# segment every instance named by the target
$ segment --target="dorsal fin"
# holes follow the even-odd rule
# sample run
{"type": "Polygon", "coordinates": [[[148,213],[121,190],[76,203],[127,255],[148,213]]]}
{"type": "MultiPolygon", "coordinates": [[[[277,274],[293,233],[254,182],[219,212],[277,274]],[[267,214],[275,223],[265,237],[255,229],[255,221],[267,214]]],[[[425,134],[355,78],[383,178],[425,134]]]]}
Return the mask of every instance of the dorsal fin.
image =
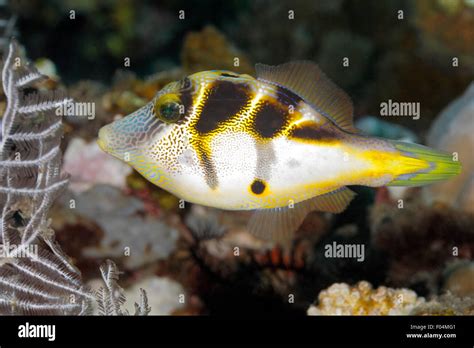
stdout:
{"type": "Polygon", "coordinates": [[[325,116],[331,119],[341,128],[350,132],[358,132],[353,123],[353,106],[349,97],[343,90],[338,87],[322,72],[316,64],[309,61],[295,61],[276,66],[272,66],[261,64],[255,64],[257,79],[286,88],[297,94],[307,102],[312,105],[325,116]]]}

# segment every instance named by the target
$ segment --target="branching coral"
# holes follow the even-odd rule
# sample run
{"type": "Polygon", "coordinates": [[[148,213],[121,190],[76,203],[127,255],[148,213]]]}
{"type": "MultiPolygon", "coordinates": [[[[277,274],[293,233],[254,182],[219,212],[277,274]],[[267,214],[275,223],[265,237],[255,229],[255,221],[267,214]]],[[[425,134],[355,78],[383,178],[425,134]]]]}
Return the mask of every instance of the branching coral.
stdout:
{"type": "MultiPolygon", "coordinates": [[[[128,315],[128,311],[121,309],[126,300],[123,289],[118,285],[119,273],[117,266],[112,261],[108,260],[100,268],[101,273],[105,286],[100,288],[96,293],[96,297],[100,315],[128,315]]],[[[151,310],[148,304],[146,293],[143,289],[140,289],[140,299],[139,303],[135,303],[135,315],[147,315],[151,310]]]]}
{"type": "Polygon", "coordinates": [[[61,121],[55,114],[56,108],[71,101],[57,94],[53,96],[44,93],[30,92],[39,81],[46,79],[34,67],[26,63],[19,55],[16,43],[12,41],[4,65],[2,75],[3,87],[8,103],[2,121],[0,151],[0,244],[3,250],[0,261],[0,314],[81,314],[87,312],[90,295],[82,284],[78,270],[74,268],[54,240],[54,234],[48,224],[47,215],[50,205],[68,183],[68,178],[60,171],[61,155],[59,147],[60,143],[61,121]]]}
{"type": "MultiPolygon", "coordinates": [[[[49,226],[47,215],[52,203],[68,184],[68,178],[61,170],[61,161],[60,142],[62,131],[61,121],[56,115],[57,108],[73,101],[61,95],[36,91],[34,86],[46,78],[19,56],[17,44],[13,41],[10,45],[3,69],[2,78],[4,91],[8,104],[1,123],[0,158],[0,314],[45,315],[75,315],[91,313],[91,301],[97,300],[101,313],[108,315],[129,314],[120,308],[125,300],[117,284],[118,272],[114,262],[108,261],[101,269],[105,287],[95,296],[83,284],[80,274],[55,241],[54,232],[49,226]]],[[[140,303],[135,306],[137,315],[147,315],[149,311],[145,290],[141,290],[140,303]]]]}

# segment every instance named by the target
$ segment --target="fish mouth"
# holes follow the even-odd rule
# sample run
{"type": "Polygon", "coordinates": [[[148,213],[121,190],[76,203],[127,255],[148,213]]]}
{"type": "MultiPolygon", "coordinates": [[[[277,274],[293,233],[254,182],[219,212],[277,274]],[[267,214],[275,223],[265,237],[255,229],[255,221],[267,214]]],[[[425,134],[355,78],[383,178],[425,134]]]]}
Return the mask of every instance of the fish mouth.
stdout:
{"type": "Polygon", "coordinates": [[[106,153],[115,157],[122,160],[122,152],[118,150],[114,141],[114,130],[112,124],[103,126],[99,131],[98,136],[96,141],[100,149],[106,153]]]}
{"type": "Polygon", "coordinates": [[[111,123],[113,124],[106,125],[100,128],[96,142],[101,150],[110,155],[120,160],[125,162],[132,163],[136,155],[140,152],[140,148],[132,141],[134,137],[124,133],[117,132],[117,128],[115,123],[111,123]]]}
{"type": "Polygon", "coordinates": [[[105,143],[102,139],[98,138],[97,141],[96,141],[100,149],[105,152],[108,152],[105,143]]]}
{"type": "Polygon", "coordinates": [[[99,130],[98,137],[97,141],[96,141],[98,145],[101,150],[107,153],[110,153],[109,147],[107,145],[107,140],[106,142],[107,135],[106,137],[107,131],[107,127],[109,126],[104,126],[99,130]]]}

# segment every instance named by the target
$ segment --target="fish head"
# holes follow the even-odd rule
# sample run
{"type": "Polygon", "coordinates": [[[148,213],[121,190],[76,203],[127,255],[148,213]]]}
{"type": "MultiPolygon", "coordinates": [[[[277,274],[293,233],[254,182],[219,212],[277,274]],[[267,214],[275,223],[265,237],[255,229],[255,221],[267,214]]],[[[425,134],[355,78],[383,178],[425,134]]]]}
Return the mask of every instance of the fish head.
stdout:
{"type": "MultiPolygon", "coordinates": [[[[251,99],[255,82],[251,76],[227,71],[215,70],[195,73],[165,86],[149,103],[133,113],[102,128],[99,132],[98,145],[106,152],[129,164],[149,181],[185,200],[196,202],[197,197],[210,197],[219,190],[219,164],[226,156],[218,151],[223,148],[222,141],[235,130],[226,128],[225,121],[238,118],[238,113],[244,110],[251,99]]],[[[242,131],[231,139],[240,137],[242,131]]],[[[252,141],[250,134],[245,139],[252,141]]]]}
{"type": "Polygon", "coordinates": [[[101,128],[98,137],[98,145],[102,150],[132,166],[149,180],[158,185],[165,175],[175,166],[178,154],[184,149],[187,137],[185,124],[188,117],[192,111],[193,83],[188,77],[183,80],[172,82],[159,91],[151,101],[141,108],[132,113],[101,128]]]}

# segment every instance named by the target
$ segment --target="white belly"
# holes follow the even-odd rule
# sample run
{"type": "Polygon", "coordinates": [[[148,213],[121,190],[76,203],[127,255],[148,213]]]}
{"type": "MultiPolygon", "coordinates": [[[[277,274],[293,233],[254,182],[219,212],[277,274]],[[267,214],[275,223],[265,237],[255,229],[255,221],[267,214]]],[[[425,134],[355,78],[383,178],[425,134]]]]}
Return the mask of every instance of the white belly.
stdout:
{"type": "Polygon", "coordinates": [[[183,165],[181,172],[176,178],[174,188],[169,190],[181,198],[194,203],[232,210],[267,208],[287,205],[291,202],[296,203],[327,192],[350,183],[340,181],[345,175],[367,168],[368,164],[361,160],[349,157],[342,146],[318,145],[294,141],[281,137],[271,141],[271,154],[266,153],[263,157],[257,146],[253,137],[245,133],[227,133],[215,137],[212,142],[212,161],[214,165],[218,184],[213,190],[206,182],[203,170],[199,168],[197,154],[189,156],[188,165],[183,165]],[[265,180],[267,187],[264,195],[256,195],[250,190],[250,186],[256,177],[265,180]]]}

